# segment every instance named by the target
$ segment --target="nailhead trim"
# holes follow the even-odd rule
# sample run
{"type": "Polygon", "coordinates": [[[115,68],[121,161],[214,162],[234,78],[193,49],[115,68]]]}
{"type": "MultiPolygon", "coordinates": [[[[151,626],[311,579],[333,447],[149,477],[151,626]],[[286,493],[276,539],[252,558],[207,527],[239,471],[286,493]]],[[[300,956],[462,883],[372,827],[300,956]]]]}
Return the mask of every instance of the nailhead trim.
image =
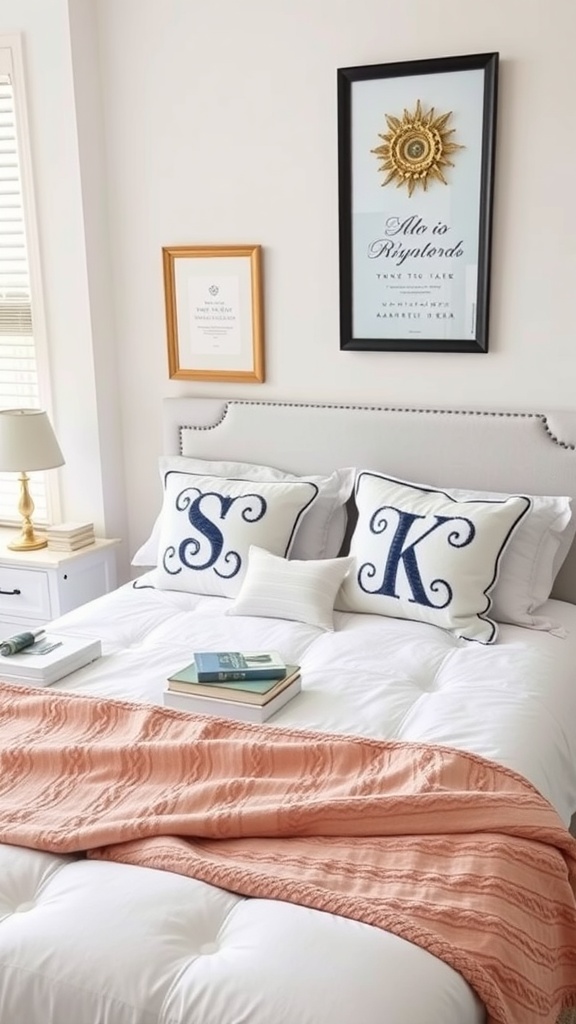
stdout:
{"type": "Polygon", "coordinates": [[[559,447],[568,450],[576,450],[576,445],[562,441],[551,430],[546,414],[525,412],[443,409],[430,409],[403,407],[369,406],[342,404],[331,404],[303,402],[240,400],[227,400],[222,417],[214,423],[206,426],[179,426],[179,438],[180,454],[184,454],[183,433],[186,429],[194,432],[213,430],[220,426],[226,417],[229,407],[233,405],[244,405],[265,406],[285,408],[357,411],[369,413],[377,412],[406,413],[420,415],[457,416],[536,419],[540,422],[551,441],[559,447]]]}

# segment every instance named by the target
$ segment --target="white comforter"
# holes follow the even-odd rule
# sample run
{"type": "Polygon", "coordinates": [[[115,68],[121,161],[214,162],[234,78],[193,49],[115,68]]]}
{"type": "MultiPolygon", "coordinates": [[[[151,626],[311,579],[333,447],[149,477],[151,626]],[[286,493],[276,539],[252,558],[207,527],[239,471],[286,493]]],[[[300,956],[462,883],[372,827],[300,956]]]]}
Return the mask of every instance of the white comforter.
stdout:
{"type": "MultiPolygon", "coordinates": [[[[0,845],[0,1024],[351,1024],[408,1024],[477,1024],[484,1012],[471,989],[453,970],[420,948],[373,927],[286,903],[244,898],[184,877],[138,867],[71,859],[0,845]]],[[[452,745],[484,755],[523,773],[551,801],[567,824],[576,807],[576,608],[552,601],[546,613],[564,625],[567,637],[502,625],[498,644],[488,647],[457,640],[435,627],[379,617],[336,613],[337,630],[331,635],[295,622],[226,616],[227,600],[149,589],[145,578],[54,622],[52,631],[102,639],[104,656],[59,683],[58,687],[109,696],[161,702],[166,676],[191,660],[193,649],[278,649],[288,662],[302,665],[303,692],[274,717],[273,723],[452,745]]]]}

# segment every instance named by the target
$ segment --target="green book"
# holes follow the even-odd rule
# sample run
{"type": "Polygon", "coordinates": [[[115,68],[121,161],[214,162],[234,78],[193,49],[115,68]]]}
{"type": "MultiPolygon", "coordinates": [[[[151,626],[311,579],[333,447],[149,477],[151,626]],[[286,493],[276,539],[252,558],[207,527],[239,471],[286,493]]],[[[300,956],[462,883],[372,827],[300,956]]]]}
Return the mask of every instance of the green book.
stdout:
{"type": "Polygon", "coordinates": [[[301,667],[287,664],[283,678],[267,678],[252,680],[233,680],[225,682],[199,682],[195,663],[193,662],[168,677],[168,689],[175,692],[190,693],[220,699],[241,701],[249,703],[263,704],[274,697],[299,676],[301,667]]]}

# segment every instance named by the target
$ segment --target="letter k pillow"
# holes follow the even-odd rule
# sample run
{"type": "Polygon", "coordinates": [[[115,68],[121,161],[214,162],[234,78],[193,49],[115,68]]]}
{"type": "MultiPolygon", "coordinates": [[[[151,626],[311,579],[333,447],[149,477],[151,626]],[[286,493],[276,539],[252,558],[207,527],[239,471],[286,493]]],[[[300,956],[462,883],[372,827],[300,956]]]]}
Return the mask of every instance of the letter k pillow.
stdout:
{"type": "Polygon", "coordinates": [[[528,496],[513,496],[506,499],[457,501],[443,491],[363,470],[357,475],[355,489],[358,520],[351,540],[350,551],[356,562],[341,587],[336,604],[338,609],[423,621],[451,631],[458,637],[483,643],[495,642],[498,628],[488,615],[491,605],[490,593],[497,579],[501,556],[514,531],[532,505],[528,496]]]}

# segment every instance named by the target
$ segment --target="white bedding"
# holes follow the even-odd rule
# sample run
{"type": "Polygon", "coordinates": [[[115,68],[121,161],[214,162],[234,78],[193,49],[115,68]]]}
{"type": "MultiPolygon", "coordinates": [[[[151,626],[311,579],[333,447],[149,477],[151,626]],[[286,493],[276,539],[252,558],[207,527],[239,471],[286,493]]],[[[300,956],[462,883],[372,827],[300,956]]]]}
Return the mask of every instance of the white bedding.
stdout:
{"type": "Polygon", "coordinates": [[[470,643],[434,626],[378,616],[336,612],[334,633],[289,620],[225,615],[230,600],[154,589],[143,578],[58,620],[52,629],[102,639],[104,658],[59,684],[62,688],[161,703],[166,677],[190,661],[194,649],[278,649],[289,663],[302,665],[303,693],[274,716],[275,723],[393,739],[443,743],[483,755],[521,772],[552,802],[567,825],[576,807],[576,606],[551,600],[543,611],[564,625],[567,637],[501,623],[498,643],[491,645],[470,643]]]}
{"type": "MultiPolygon", "coordinates": [[[[286,903],[241,898],[198,881],[144,868],[71,859],[0,845],[0,1024],[233,1024],[383,1024],[427,1021],[431,1024],[475,1024],[483,1019],[483,1008],[461,976],[428,953],[395,936],[363,924],[286,903]]],[[[564,625],[566,637],[504,624],[497,644],[486,646],[461,640],[431,625],[337,611],[335,634],[290,621],[225,615],[228,599],[151,589],[143,578],[54,622],[51,631],[101,638],[104,657],[54,686],[106,696],[161,702],[165,677],[191,660],[193,649],[278,649],[288,662],[302,665],[303,692],[272,719],[276,723],[389,738],[447,744],[487,756],[524,774],[553,804],[567,824],[576,807],[576,607],[557,601],[542,610],[564,625]]]]}

